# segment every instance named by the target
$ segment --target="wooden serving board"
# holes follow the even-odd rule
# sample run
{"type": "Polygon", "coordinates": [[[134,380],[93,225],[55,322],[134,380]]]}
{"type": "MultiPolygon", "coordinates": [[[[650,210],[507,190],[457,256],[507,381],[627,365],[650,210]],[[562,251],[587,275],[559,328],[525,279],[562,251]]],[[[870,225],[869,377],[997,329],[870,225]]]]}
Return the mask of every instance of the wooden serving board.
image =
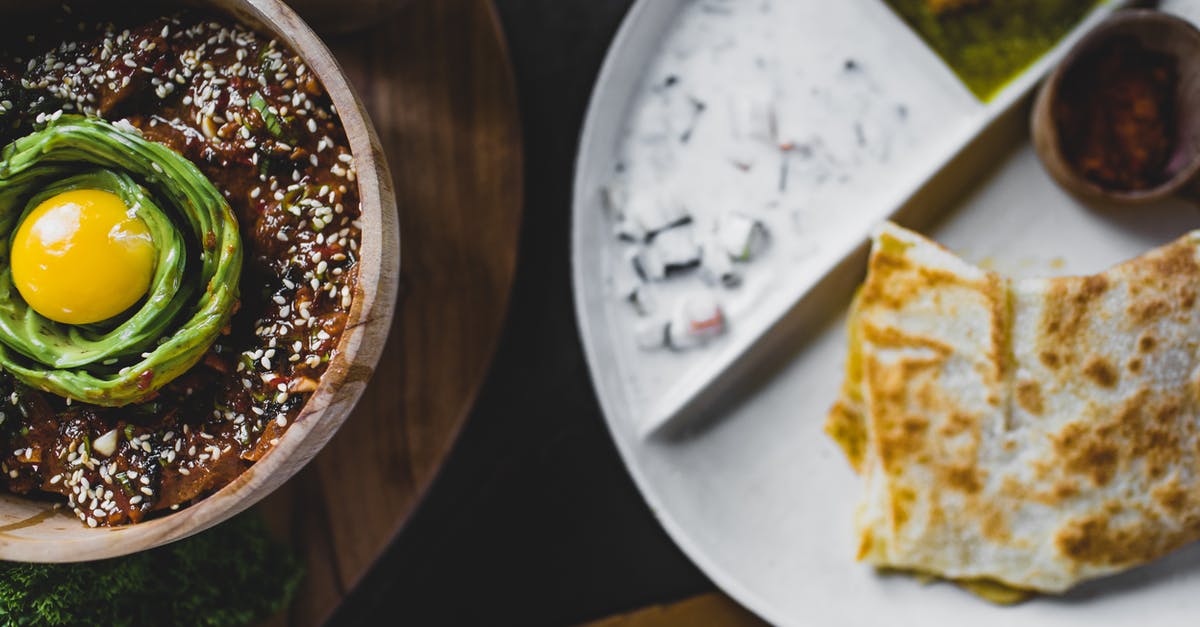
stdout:
{"type": "Polygon", "coordinates": [[[518,234],[523,200],[521,135],[512,73],[497,16],[488,0],[437,0],[411,3],[369,31],[326,39],[369,111],[386,151],[395,185],[401,232],[401,290],[396,316],[382,360],[356,410],[317,458],[260,506],[274,528],[304,556],[309,572],[287,616],[277,617],[273,624],[319,625],[366,572],[417,505],[451,447],[487,371],[502,327],[515,268],[518,234]]]}

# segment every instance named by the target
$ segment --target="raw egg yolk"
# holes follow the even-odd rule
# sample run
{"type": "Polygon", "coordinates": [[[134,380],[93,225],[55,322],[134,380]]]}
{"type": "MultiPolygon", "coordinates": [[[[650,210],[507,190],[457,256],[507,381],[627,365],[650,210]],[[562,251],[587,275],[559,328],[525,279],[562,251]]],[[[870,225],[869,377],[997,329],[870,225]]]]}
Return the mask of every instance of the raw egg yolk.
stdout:
{"type": "Polygon", "coordinates": [[[34,208],[20,225],[12,243],[11,267],[13,282],[23,298],[38,314],[57,322],[76,325],[99,322],[116,316],[132,306],[147,293],[153,274],[156,254],[153,239],[145,223],[134,214],[121,198],[111,192],[96,190],[74,190],[51,197],[34,208]]]}

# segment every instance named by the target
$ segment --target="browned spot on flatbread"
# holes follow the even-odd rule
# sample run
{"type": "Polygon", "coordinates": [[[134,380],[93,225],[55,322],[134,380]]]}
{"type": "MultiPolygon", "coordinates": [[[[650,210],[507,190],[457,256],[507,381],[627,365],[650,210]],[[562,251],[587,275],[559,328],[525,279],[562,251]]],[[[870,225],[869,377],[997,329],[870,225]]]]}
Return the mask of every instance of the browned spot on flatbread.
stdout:
{"type": "Polygon", "coordinates": [[[1153,479],[1158,479],[1166,474],[1171,465],[1179,463],[1180,457],[1177,451],[1180,441],[1178,419],[1182,413],[1182,409],[1178,402],[1168,399],[1163,404],[1147,408],[1152,418],[1150,421],[1143,420],[1141,425],[1125,425],[1126,433],[1133,433],[1131,454],[1145,460],[1146,474],[1153,479]]]}
{"type": "Polygon", "coordinates": [[[1011,540],[1011,530],[1004,511],[996,507],[987,507],[982,514],[983,520],[980,530],[982,535],[988,539],[1002,544],[1011,540]]]}
{"type": "Polygon", "coordinates": [[[892,241],[874,249],[869,262],[868,280],[864,285],[860,297],[862,307],[880,306],[891,309],[899,309],[916,294],[936,292],[936,288],[956,285],[979,289],[984,288],[976,282],[949,271],[917,265],[905,256],[906,244],[890,237],[892,241]]]}
{"type": "Polygon", "coordinates": [[[1088,303],[1104,294],[1109,287],[1109,281],[1105,276],[1100,275],[1085,276],[1082,282],[1082,287],[1078,291],[1075,296],[1076,303],[1083,305],[1088,303]]]}
{"type": "Polygon", "coordinates": [[[1086,469],[1097,486],[1104,486],[1110,481],[1115,473],[1118,459],[1118,452],[1115,446],[1094,442],[1086,444],[1069,462],[1078,468],[1086,469]]]}
{"type": "Polygon", "coordinates": [[[1118,462],[1118,449],[1097,435],[1083,422],[1077,421],[1066,425],[1053,440],[1059,454],[1065,461],[1064,466],[1068,471],[1089,476],[1095,485],[1102,486],[1108,483],[1115,473],[1118,462]]]}
{"type": "MultiPolygon", "coordinates": [[[[883,253],[879,252],[872,255],[869,265],[869,277],[888,276],[902,272],[911,267],[911,263],[903,256],[883,253]]],[[[864,284],[860,297],[862,307],[867,308],[873,304],[882,302],[894,309],[897,302],[897,297],[886,289],[889,281],[869,280],[864,284]]]]}
{"type": "Polygon", "coordinates": [[[1107,360],[1097,357],[1089,361],[1084,370],[1084,374],[1090,379],[1098,385],[1105,388],[1111,388],[1115,386],[1118,380],[1118,371],[1107,360]]]}
{"type": "Polygon", "coordinates": [[[1178,403],[1168,398],[1152,404],[1147,400],[1151,397],[1148,391],[1143,390],[1128,401],[1118,417],[1118,440],[1124,443],[1125,453],[1128,460],[1142,459],[1150,477],[1161,477],[1166,471],[1167,467],[1179,461],[1178,449],[1181,434],[1176,420],[1183,410],[1178,403]]]}
{"type": "Polygon", "coordinates": [[[900,474],[907,460],[925,449],[929,420],[922,416],[909,413],[906,406],[910,380],[917,376],[917,372],[937,363],[903,362],[897,365],[884,365],[867,356],[864,360],[864,373],[870,411],[869,418],[885,470],[890,474],[900,474]]]}
{"type": "Polygon", "coordinates": [[[863,369],[871,432],[877,439],[874,449],[878,450],[885,472],[891,475],[900,475],[909,461],[918,458],[928,450],[930,421],[924,414],[938,415],[947,401],[936,395],[923,399],[922,411],[913,411],[911,406],[924,382],[935,376],[950,348],[924,338],[907,336],[892,327],[878,329],[864,322],[858,327],[868,341],[879,345],[930,349],[925,354],[884,363],[869,355],[863,357],[863,369]]]}
{"type": "Polygon", "coordinates": [[[1076,497],[1080,492],[1079,484],[1073,481],[1065,480],[1055,484],[1053,488],[1053,495],[1056,501],[1059,502],[1076,497]]]}
{"type": "Polygon", "coordinates": [[[973,429],[977,425],[978,421],[975,417],[963,412],[954,411],[939,428],[937,434],[944,438],[952,438],[973,429]]]}
{"type": "Polygon", "coordinates": [[[1127,368],[1132,374],[1136,374],[1140,373],[1143,366],[1143,363],[1141,359],[1136,357],[1131,359],[1127,363],[1127,368]]]}
{"type": "Polygon", "coordinates": [[[1066,479],[1054,483],[1048,490],[1040,490],[1013,476],[1008,476],[1001,482],[1000,493],[1004,498],[1016,501],[1032,501],[1051,506],[1056,506],[1067,500],[1075,497],[1081,492],[1077,481],[1066,479]]]}
{"type": "Polygon", "coordinates": [[[893,491],[892,508],[892,518],[893,526],[896,530],[904,526],[909,519],[913,506],[917,499],[917,495],[913,490],[905,488],[900,488],[893,491]]]}
{"type": "Polygon", "coordinates": [[[1049,336],[1067,337],[1077,335],[1084,329],[1088,315],[1094,308],[1093,303],[1104,295],[1109,287],[1109,280],[1101,274],[1080,278],[1063,278],[1050,280],[1045,297],[1045,304],[1041,326],[1044,335],[1049,336]]]}
{"type": "Polygon", "coordinates": [[[941,403],[941,396],[943,392],[934,379],[928,379],[915,384],[916,389],[913,392],[913,396],[919,407],[934,407],[941,403]]]}
{"type": "Polygon", "coordinates": [[[1166,403],[1156,408],[1154,417],[1159,426],[1168,426],[1177,418],[1182,414],[1182,408],[1177,401],[1167,401],[1166,403]]]}
{"type": "Polygon", "coordinates": [[[842,449],[855,471],[861,472],[867,444],[866,425],[861,413],[840,400],[831,409],[826,420],[825,431],[842,449]]]}
{"type": "Polygon", "coordinates": [[[1157,341],[1154,336],[1145,333],[1138,341],[1138,349],[1142,352],[1147,353],[1153,351],[1157,343],[1157,341]]]}
{"type": "Polygon", "coordinates": [[[896,348],[914,348],[927,349],[944,356],[951,354],[953,350],[950,346],[927,337],[908,335],[893,327],[881,327],[863,322],[858,326],[864,340],[877,347],[896,348]]]}
{"type": "Polygon", "coordinates": [[[870,529],[866,529],[860,539],[858,549],[856,555],[856,559],[860,561],[864,559],[870,554],[874,547],[874,537],[870,529]]]}
{"type": "Polygon", "coordinates": [[[1040,468],[1044,476],[1052,476],[1054,468],[1060,467],[1067,472],[1089,477],[1095,485],[1106,485],[1118,470],[1140,464],[1145,477],[1152,480],[1161,478],[1172,468],[1182,462],[1181,443],[1195,434],[1197,427],[1190,421],[1181,419],[1184,409],[1180,399],[1142,389],[1116,406],[1089,404],[1083,419],[1066,424],[1053,438],[1059,460],[1051,458],[1051,467],[1040,468]]]}
{"type": "Polygon", "coordinates": [[[906,460],[926,449],[926,433],[930,423],[925,417],[911,415],[895,421],[879,421],[880,456],[887,471],[891,474],[901,474],[906,460]]]}
{"type": "Polygon", "coordinates": [[[1016,389],[1016,395],[1018,403],[1021,407],[1031,414],[1036,415],[1041,415],[1044,409],[1043,403],[1043,399],[1040,385],[1035,381],[1026,380],[1018,383],[1016,389]]]}
{"type": "Polygon", "coordinates": [[[1131,303],[1128,307],[1128,314],[1134,321],[1140,324],[1147,324],[1167,314],[1171,311],[1171,306],[1167,301],[1158,299],[1148,301],[1131,303]]]}
{"type": "Polygon", "coordinates": [[[1180,294],[1180,305],[1182,309],[1190,309],[1194,307],[1197,298],[1197,294],[1195,290],[1189,286],[1181,289],[1180,294]]]}
{"type": "Polygon", "coordinates": [[[1177,480],[1172,480],[1153,489],[1151,495],[1160,506],[1172,516],[1179,517],[1183,515],[1189,503],[1189,495],[1186,489],[1181,486],[1177,480]]]}
{"type": "Polygon", "coordinates": [[[946,514],[939,500],[931,500],[929,504],[927,525],[931,528],[946,524],[947,520],[946,514]]]}
{"type": "Polygon", "coordinates": [[[947,466],[940,469],[941,481],[949,487],[970,494],[976,494],[982,490],[983,485],[979,469],[974,466],[965,465],[961,466],[947,466]]]}
{"type": "Polygon", "coordinates": [[[1192,276],[1200,274],[1200,267],[1196,260],[1196,250],[1194,242],[1186,241],[1178,241],[1161,250],[1161,254],[1152,257],[1152,262],[1155,273],[1161,276],[1192,276]]]}
{"type": "Polygon", "coordinates": [[[1048,280],[1044,295],[1038,342],[1039,346],[1038,355],[1040,360],[1047,368],[1055,369],[1080,362],[1072,350],[1087,335],[1090,319],[1094,317],[1100,300],[1111,287],[1108,279],[1103,274],[1086,277],[1067,277],[1048,280]]]}
{"type": "MultiPolygon", "coordinates": [[[[1093,565],[1118,566],[1146,562],[1161,556],[1191,541],[1191,534],[1169,533],[1157,519],[1140,508],[1129,510],[1116,503],[1110,503],[1104,512],[1072,520],[1062,527],[1055,535],[1055,544],[1061,554],[1076,562],[1093,565]],[[1119,514],[1134,514],[1130,522],[1119,526],[1113,523],[1113,517],[1119,514]]],[[[1127,521],[1131,516],[1123,516],[1127,521]]]]}
{"type": "Polygon", "coordinates": [[[1109,529],[1107,518],[1097,516],[1071,521],[1055,535],[1055,543],[1060,553],[1076,561],[1091,564],[1122,564],[1139,557],[1125,543],[1117,540],[1109,529]]]}

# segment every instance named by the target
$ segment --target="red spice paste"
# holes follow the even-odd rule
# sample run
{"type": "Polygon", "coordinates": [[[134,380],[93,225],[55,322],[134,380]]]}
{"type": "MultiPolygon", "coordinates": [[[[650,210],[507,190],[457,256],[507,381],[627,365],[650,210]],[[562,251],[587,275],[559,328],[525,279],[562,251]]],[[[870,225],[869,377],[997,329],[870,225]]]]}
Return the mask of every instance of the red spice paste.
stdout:
{"type": "Polygon", "coordinates": [[[1079,174],[1106,189],[1117,191],[1136,191],[1157,187],[1170,178],[1168,166],[1177,143],[1175,116],[1175,95],[1178,78],[1175,60],[1171,55],[1147,49],[1133,37],[1115,39],[1102,47],[1087,52],[1064,77],[1059,87],[1059,98],[1053,113],[1058,127],[1063,155],[1079,174]]]}

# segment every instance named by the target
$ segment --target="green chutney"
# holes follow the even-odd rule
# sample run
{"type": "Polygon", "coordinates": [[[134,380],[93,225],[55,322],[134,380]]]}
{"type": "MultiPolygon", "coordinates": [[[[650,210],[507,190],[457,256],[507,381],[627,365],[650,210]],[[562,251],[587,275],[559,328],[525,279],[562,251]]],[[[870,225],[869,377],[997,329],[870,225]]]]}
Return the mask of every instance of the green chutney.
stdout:
{"type": "Polygon", "coordinates": [[[989,0],[937,13],[930,6],[929,0],[885,0],[900,17],[923,38],[926,42],[948,65],[976,97],[985,102],[1050,49],[1094,8],[1109,0],[989,0]]]}

